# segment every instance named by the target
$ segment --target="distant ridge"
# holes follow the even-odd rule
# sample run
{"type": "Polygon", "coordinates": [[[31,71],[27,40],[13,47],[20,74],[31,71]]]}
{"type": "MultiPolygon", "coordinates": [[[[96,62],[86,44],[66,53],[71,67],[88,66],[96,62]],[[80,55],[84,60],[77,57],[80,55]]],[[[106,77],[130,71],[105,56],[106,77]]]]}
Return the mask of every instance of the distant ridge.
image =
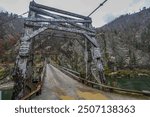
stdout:
{"type": "Polygon", "coordinates": [[[0,12],[6,12],[6,10],[4,8],[0,7],[0,12]]]}
{"type": "Polygon", "coordinates": [[[119,67],[144,67],[149,67],[150,69],[150,62],[149,64],[150,58],[150,12],[150,8],[147,8],[146,10],[145,6],[141,11],[133,14],[126,14],[121,16],[117,18],[113,21],[107,24],[100,28],[97,28],[98,38],[98,40],[101,44],[101,48],[103,52],[104,60],[106,61],[106,65],[110,58],[114,57],[115,61],[119,67]]]}

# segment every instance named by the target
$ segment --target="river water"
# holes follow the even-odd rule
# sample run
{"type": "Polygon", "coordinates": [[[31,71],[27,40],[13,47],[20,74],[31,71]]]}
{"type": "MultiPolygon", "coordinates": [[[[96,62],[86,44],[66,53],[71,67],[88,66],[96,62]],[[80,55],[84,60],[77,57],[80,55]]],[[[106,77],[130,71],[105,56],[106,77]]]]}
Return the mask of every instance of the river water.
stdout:
{"type": "Polygon", "coordinates": [[[12,89],[10,90],[0,91],[0,100],[11,100],[12,94],[12,89]]]}

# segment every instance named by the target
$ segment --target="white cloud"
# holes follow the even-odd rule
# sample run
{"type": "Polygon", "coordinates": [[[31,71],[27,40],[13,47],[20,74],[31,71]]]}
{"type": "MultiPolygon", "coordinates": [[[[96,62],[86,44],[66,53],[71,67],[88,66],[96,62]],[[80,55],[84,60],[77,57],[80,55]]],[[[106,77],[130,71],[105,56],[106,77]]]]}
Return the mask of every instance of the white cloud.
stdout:
{"type": "Polygon", "coordinates": [[[111,14],[106,15],[104,17],[104,21],[106,22],[110,22],[114,20],[115,18],[115,16],[111,14]]]}
{"type": "Polygon", "coordinates": [[[2,11],[6,11],[4,8],[0,7],[0,13],[2,11]]]}
{"type": "Polygon", "coordinates": [[[108,23],[111,19],[115,17],[119,17],[119,16],[124,14],[137,12],[142,8],[145,6],[148,7],[150,7],[150,0],[111,0],[102,8],[101,12],[102,10],[102,12],[96,13],[94,17],[93,15],[93,18],[96,18],[100,20],[95,20],[96,21],[92,24],[96,25],[103,26],[101,25],[102,24],[104,25],[104,24],[108,23]],[[100,23],[100,22],[99,21],[103,22],[101,24],[100,23]],[[99,14],[101,13],[101,15],[99,14]]]}
{"type": "Polygon", "coordinates": [[[8,11],[9,12],[20,14],[21,14],[28,10],[28,8],[30,0],[0,0],[0,3],[1,7],[2,7],[8,11]]]}
{"type": "Polygon", "coordinates": [[[150,6],[150,0],[145,0],[144,5],[145,6],[149,8],[150,6]]]}
{"type": "MultiPolygon", "coordinates": [[[[98,27],[103,25],[107,23],[114,17],[118,17],[118,16],[123,14],[136,12],[140,10],[139,9],[145,6],[148,7],[150,7],[150,0],[108,0],[108,2],[96,12],[92,15],[93,21],[94,26],[98,27]],[[110,17],[111,16],[113,17],[110,17]]],[[[55,7],[61,9],[67,10],[73,12],[81,14],[86,15],[86,16],[102,2],[105,0],[35,0],[36,2],[47,5],[48,6],[55,7]]],[[[7,10],[14,13],[21,14],[27,11],[29,6],[29,2],[32,0],[0,0],[0,5],[7,10]]]]}

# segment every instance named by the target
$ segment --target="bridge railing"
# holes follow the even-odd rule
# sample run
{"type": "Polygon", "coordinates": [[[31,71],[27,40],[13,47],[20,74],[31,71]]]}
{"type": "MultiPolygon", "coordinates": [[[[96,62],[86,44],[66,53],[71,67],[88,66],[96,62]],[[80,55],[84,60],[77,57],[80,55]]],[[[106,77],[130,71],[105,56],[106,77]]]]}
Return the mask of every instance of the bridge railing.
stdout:
{"type": "Polygon", "coordinates": [[[131,90],[119,88],[106,85],[102,84],[87,80],[88,79],[82,78],[81,77],[76,75],[72,72],[69,71],[71,70],[65,70],[68,68],[58,67],[57,65],[57,68],[67,75],[82,83],[95,88],[96,87],[98,89],[102,89],[106,91],[114,92],[121,93],[121,92],[131,94],[135,94],[140,95],[138,94],[143,95],[150,96],[150,92],[148,91],[146,91],[142,90],[144,91],[131,90]]]}
{"type": "Polygon", "coordinates": [[[21,100],[25,100],[30,98],[31,97],[36,94],[37,95],[41,94],[43,83],[45,78],[46,70],[46,62],[45,60],[42,72],[40,77],[40,81],[38,81],[37,85],[35,89],[36,90],[34,90],[30,93],[22,98],[21,99],[21,100]]]}

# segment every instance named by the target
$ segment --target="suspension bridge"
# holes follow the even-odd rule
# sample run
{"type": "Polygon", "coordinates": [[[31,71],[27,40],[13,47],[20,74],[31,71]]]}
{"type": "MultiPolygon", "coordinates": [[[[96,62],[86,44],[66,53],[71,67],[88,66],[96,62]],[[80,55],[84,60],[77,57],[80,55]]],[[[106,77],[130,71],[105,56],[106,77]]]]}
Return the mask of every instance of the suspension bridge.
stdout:
{"type": "MultiPolygon", "coordinates": [[[[142,94],[149,94],[149,92],[139,91],[126,90],[107,86],[107,82],[103,72],[104,70],[102,63],[101,53],[99,45],[96,40],[96,33],[95,29],[92,25],[92,20],[90,16],[96,9],[88,16],[85,16],[54,8],[39,4],[31,1],[29,7],[28,17],[24,19],[24,33],[20,39],[20,44],[18,56],[16,58],[15,67],[13,73],[13,77],[15,84],[13,92],[12,99],[16,100],[21,99],[134,99],[136,98],[131,96],[129,97],[124,95],[114,94],[110,93],[110,91],[114,91],[131,93],[142,94]],[[85,52],[84,61],[86,66],[85,71],[86,75],[85,78],[81,78],[79,74],[75,71],[52,64],[48,62],[47,58],[43,59],[43,67],[39,71],[41,75],[34,77],[34,57],[35,49],[34,44],[37,40],[41,40],[40,35],[52,34],[50,33],[55,32],[52,38],[59,38],[57,35],[61,33],[66,33],[72,35],[70,38],[77,36],[83,37],[79,41],[85,45],[85,52]]],[[[99,6],[99,7],[103,5],[107,0],[106,1],[99,6]]]]}

